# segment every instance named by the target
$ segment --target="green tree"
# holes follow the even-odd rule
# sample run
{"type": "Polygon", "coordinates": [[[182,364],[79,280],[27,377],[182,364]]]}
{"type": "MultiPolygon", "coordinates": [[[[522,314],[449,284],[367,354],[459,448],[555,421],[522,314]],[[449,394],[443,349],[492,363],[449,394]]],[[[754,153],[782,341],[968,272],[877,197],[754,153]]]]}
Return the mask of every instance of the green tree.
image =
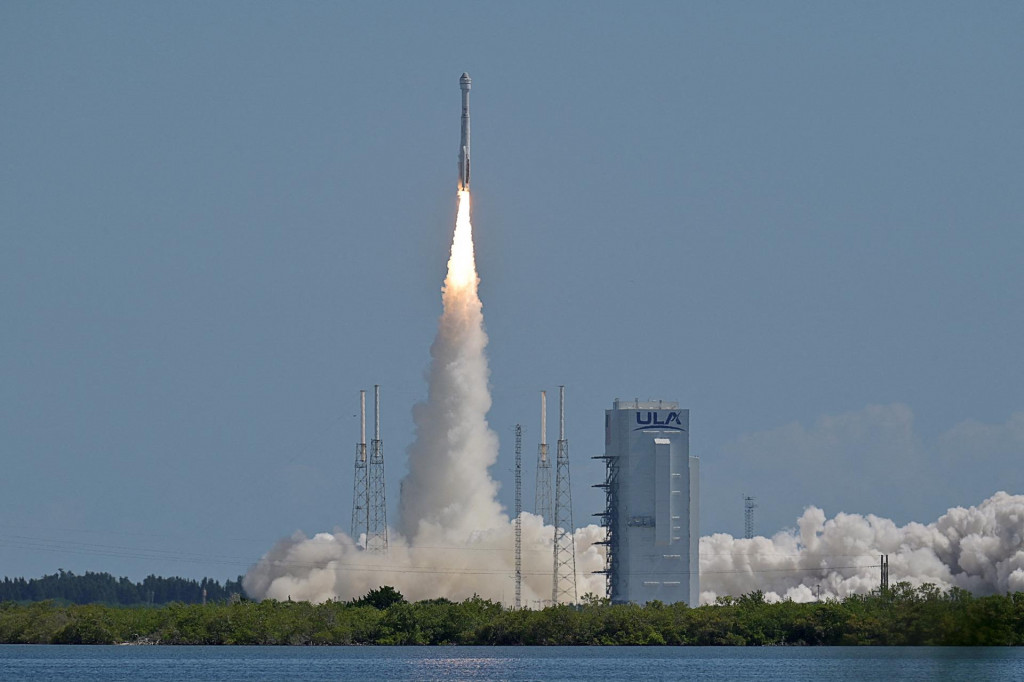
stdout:
{"type": "Polygon", "coordinates": [[[381,610],[386,609],[397,603],[401,603],[406,601],[403,595],[393,587],[385,585],[375,589],[370,590],[367,594],[353,602],[354,605],[368,605],[381,610]]]}

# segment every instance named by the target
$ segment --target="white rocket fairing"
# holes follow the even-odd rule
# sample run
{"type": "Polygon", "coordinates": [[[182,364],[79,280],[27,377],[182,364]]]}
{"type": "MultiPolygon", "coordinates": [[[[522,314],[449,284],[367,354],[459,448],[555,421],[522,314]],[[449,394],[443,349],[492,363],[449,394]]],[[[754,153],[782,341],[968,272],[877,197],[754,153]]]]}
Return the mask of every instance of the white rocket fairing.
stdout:
{"type": "Polygon", "coordinates": [[[460,79],[460,86],[462,94],[461,138],[459,156],[459,190],[469,190],[470,184],[470,124],[469,101],[469,92],[471,88],[471,79],[468,73],[463,73],[460,79]]]}

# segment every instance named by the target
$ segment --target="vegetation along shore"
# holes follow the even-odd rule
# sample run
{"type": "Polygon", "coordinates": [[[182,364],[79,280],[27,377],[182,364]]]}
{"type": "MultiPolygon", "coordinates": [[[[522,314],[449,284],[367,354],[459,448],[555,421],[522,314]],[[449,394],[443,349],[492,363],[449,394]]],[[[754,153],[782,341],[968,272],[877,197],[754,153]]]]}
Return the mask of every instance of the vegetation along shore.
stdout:
{"type": "Polygon", "coordinates": [[[683,604],[612,605],[591,595],[580,605],[514,610],[478,597],[455,603],[444,598],[408,603],[397,590],[385,586],[351,602],[333,601],[315,605],[306,602],[248,601],[237,597],[200,604],[135,605],[73,604],[54,602],[0,602],[0,643],[259,645],[785,645],[1024,645],[1024,592],[978,597],[957,588],[944,593],[930,584],[915,588],[900,582],[884,592],[813,603],[767,603],[759,592],[692,609],[683,604]]]}

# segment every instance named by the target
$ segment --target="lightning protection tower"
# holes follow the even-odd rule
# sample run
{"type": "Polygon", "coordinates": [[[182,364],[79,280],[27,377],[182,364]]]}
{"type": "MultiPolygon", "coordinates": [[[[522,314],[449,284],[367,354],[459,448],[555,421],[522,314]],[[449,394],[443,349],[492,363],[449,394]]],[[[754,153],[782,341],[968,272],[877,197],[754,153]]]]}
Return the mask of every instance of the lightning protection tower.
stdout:
{"type": "Polygon", "coordinates": [[[366,417],[365,390],[360,390],[360,439],[356,446],[351,527],[351,536],[354,542],[359,543],[360,539],[368,533],[368,515],[369,509],[366,438],[366,417]]]}
{"type": "Polygon", "coordinates": [[[565,386],[559,386],[560,403],[559,410],[559,438],[557,446],[554,522],[553,574],[552,602],[557,605],[560,601],[575,604],[578,600],[576,580],[575,549],[574,544],[568,442],[565,436],[565,386]]]}
{"type": "Polygon", "coordinates": [[[388,546],[383,446],[380,436],[380,385],[374,385],[374,437],[371,443],[371,452],[368,464],[368,525],[366,545],[366,550],[373,553],[386,553],[388,546]]]}
{"type": "Polygon", "coordinates": [[[751,496],[744,496],[744,539],[752,539],[754,535],[754,510],[757,506],[755,503],[755,498],[751,496]]]}
{"type": "Polygon", "coordinates": [[[514,609],[521,609],[522,559],[522,428],[521,424],[516,424],[515,429],[515,590],[514,609]]]}
{"type": "Polygon", "coordinates": [[[535,514],[541,517],[544,522],[552,523],[552,476],[551,465],[548,453],[546,422],[547,413],[546,406],[546,391],[541,391],[541,441],[538,447],[538,452],[535,489],[535,505],[534,510],[535,514]]]}

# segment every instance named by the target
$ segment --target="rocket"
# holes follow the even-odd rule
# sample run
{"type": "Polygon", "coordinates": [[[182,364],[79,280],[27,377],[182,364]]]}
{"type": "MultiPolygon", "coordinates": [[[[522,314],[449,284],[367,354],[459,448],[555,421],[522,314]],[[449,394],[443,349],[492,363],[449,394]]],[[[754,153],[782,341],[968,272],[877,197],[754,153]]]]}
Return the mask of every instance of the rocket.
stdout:
{"type": "Polygon", "coordinates": [[[469,191],[470,186],[470,124],[469,101],[469,92],[471,88],[471,79],[468,73],[463,73],[460,79],[460,87],[462,95],[461,138],[458,164],[459,168],[459,190],[469,191]]]}

